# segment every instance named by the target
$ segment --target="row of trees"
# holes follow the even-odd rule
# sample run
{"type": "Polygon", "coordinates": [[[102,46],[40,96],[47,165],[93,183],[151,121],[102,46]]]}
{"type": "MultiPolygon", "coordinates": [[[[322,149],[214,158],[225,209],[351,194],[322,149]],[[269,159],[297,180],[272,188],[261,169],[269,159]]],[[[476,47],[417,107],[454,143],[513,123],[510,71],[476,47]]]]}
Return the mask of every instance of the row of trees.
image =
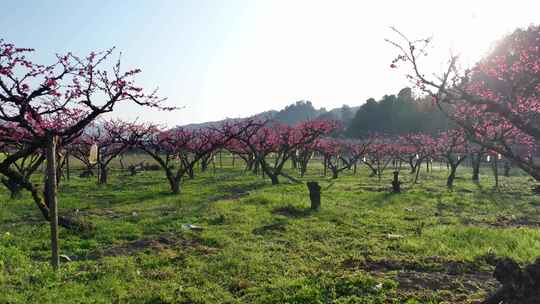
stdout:
{"type": "MultiPolygon", "coordinates": [[[[447,180],[447,187],[451,189],[456,176],[457,169],[465,160],[469,159],[473,169],[472,179],[475,183],[479,181],[479,167],[483,160],[492,161],[494,169],[498,168],[498,162],[502,156],[495,151],[489,150],[467,139],[464,129],[453,129],[441,132],[436,137],[423,133],[414,133],[398,136],[371,135],[362,140],[347,140],[331,138],[320,139],[313,147],[313,151],[319,152],[323,157],[324,168],[332,171],[332,178],[337,178],[341,171],[353,169],[355,173],[357,165],[363,164],[371,170],[371,176],[376,176],[380,179],[383,173],[387,168],[391,168],[395,171],[401,171],[403,167],[408,167],[410,174],[414,174],[414,183],[417,183],[421,164],[426,164],[428,171],[435,161],[446,164],[449,172],[447,180]]],[[[504,160],[505,175],[508,175],[511,167],[511,160],[504,160]]]]}
{"type": "MultiPolygon", "coordinates": [[[[422,163],[429,167],[433,161],[445,162],[449,170],[447,186],[452,188],[457,169],[466,158],[481,160],[486,153],[482,147],[467,140],[465,131],[461,129],[445,131],[434,137],[424,133],[414,133],[398,136],[372,135],[360,140],[328,137],[341,126],[334,121],[318,120],[300,123],[293,127],[270,121],[242,120],[218,126],[199,129],[186,129],[180,128],[166,129],[150,123],[128,122],[117,120],[107,120],[90,125],[69,143],[60,143],[56,150],[57,170],[57,185],[64,171],[69,169],[66,156],[70,155],[80,160],[85,167],[84,173],[98,171],[98,183],[103,184],[107,183],[112,160],[134,150],[148,154],[164,172],[172,193],[180,193],[182,181],[186,178],[194,179],[197,164],[204,172],[217,153],[227,151],[245,162],[245,170],[263,174],[269,178],[274,185],[279,183],[279,178],[284,177],[295,182],[299,180],[283,171],[285,165],[289,160],[302,178],[306,172],[309,164],[315,155],[322,157],[325,174],[329,170],[336,179],[343,170],[357,170],[357,166],[364,165],[369,168],[373,176],[381,179],[384,171],[390,167],[397,171],[408,166],[416,184],[422,163]]],[[[14,167],[27,182],[45,158],[43,151],[39,150],[27,158],[22,159],[14,167]]],[[[11,144],[5,146],[4,153],[8,154],[24,146],[26,142],[18,135],[22,130],[15,127],[12,131],[11,144]]],[[[14,197],[22,187],[18,181],[5,176],[3,180],[14,197]]]]}

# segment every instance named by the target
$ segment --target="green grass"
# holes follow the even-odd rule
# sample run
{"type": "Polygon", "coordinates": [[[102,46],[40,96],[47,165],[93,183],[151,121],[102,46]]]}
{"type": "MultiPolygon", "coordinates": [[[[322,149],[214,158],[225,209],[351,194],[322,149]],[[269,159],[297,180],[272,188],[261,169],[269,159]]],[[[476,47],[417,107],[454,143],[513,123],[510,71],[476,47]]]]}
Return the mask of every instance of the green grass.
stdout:
{"type": "Polygon", "coordinates": [[[61,229],[60,234],[61,253],[74,260],[63,264],[56,274],[49,266],[49,226],[42,219],[27,193],[17,200],[9,200],[5,189],[0,189],[0,303],[445,303],[467,303],[481,298],[496,285],[490,275],[493,257],[509,256],[524,264],[534,260],[540,251],[540,198],[529,192],[534,182],[521,174],[501,178],[501,189],[493,190],[493,179],[486,169],[479,187],[469,182],[470,170],[465,168],[460,169],[454,190],[450,192],[444,187],[446,170],[435,167],[432,173],[421,172],[419,185],[412,185],[406,169],[402,174],[404,194],[391,194],[378,188],[390,186],[390,169],[380,183],[361,169],[356,176],[347,171],[335,181],[322,177],[320,164],[315,164],[304,180],[318,180],[323,188],[320,212],[309,212],[309,199],[306,184],[291,184],[283,177],[279,186],[271,186],[269,180],[243,172],[237,159],[237,168],[230,168],[230,159],[225,159],[227,168],[210,169],[184,182],[181,195],[170,195],[163,172],[145,172],[133,177],[118,170],[113,171],[108,186],[97,186],[95,179],[79,179],[74,172],[70,181],[62,181],[59,200],[61,214],[77,215],[95,224],[96,228],[92,233],[80,234],[61,229]],[[183,224],[193,224],[204,227],[202,232],[187,230],[183,224]]]}

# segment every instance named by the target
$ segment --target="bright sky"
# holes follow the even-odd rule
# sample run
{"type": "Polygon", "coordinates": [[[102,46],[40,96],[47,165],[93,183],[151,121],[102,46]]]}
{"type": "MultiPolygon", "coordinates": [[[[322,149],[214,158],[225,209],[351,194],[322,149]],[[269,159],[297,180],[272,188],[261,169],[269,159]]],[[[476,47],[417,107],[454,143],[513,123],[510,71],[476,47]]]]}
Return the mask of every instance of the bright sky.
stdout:
{"type": "Polygon", "coordinates": [[[157,86],[161,95],[169,98],[168,103],[184,108],[170,113],[152,111],[138,107],[121,107],[114,115],[127,119],[136,118],[174,125],[246,116],[270,109],[279,109],[298,100],[309,99],[318,107],[334,108],[344,104],[359,105],[369,98],[395,93],[408,84],[402,74],[388,67],[396,52],[384,39],[395,37],[388,27],[393,25],[412,38],[434,37],[435,48],[429,69],[437,72],[451,50],[462,55],[466,62],[472,63],[488,50],[492,41],[513,30],[539,21],[540,1],[529,0],[499,1],[491,0],[399,1],[241,0],[141,1],[127,0],[118,1],[92,0],[36,1],[10,0],[2,3],[1,37],[22,47],[35,47],[40,55],[33,58],[50,63],[54,60],[54,53],[72,51],[80,55],[114,46],[123,51],[123,67],[140,67],[143,71],[139,83],[149,90],[157,86]]]}

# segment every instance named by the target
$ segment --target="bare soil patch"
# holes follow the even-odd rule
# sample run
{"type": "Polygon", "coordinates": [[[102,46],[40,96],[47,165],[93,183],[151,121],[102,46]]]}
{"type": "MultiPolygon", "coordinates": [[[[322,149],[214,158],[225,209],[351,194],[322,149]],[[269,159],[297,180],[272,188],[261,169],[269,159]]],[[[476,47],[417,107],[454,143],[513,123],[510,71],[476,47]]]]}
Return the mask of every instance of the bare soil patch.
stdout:
{"type": "Polygon", "coordinates": [[[397,260],[385,259],[377,260],[348,258],[342,262],[342,267],[349,268],[362,269],[377,277],[387,278],[398,282],[398,294],[401,299],[414,298],[429,300],[435,291],[443,295],[445,301],[452,303],[471,303],[471,298],[480,299],[486,294],[495,291],[500,285],[494,277],[489,266],[481,266],[477,263],[462,261],[452,261],[435,256],[417,260],[397,260]]]}
{"type": "Polygon", "coordinates": [[[158,252],[170,249],[178,249],[186,251],[191,251],[203,254],[212,254],[217,252],[219,248],[204,245],[200,239],[187,239],[171,235],[163,235],[144,239],[124,243],[93,252],[88,255],[87,259],[97,259],[108,256],[114,256],[131,255],[140,252],[158,252]]]}
{"type": "Polygon", "coordinates": [[[493,221],[484,220],[466,219],[462,219],[462,223],[466,225],[479,226],[483,225],[488,226],[501,228],[510,227],[533,227],[535,228],[540,227],[540,220],[532,219],[525,217],[517,217],[503,216],[499,216],[493,221]]]}

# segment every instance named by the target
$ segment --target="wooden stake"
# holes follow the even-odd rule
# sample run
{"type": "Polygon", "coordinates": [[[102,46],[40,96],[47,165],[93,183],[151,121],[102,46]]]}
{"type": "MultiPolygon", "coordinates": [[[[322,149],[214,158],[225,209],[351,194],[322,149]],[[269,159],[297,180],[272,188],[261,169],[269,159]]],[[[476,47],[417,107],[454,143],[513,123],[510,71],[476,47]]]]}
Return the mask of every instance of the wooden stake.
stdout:
{"type": "Polygon", "coordinates": [[[57,137],[53,135],[49,135],[47,141],[47,185],[46,183],[47,191],[47,200],[49,203],[49,218],[51,229],[51,264],[54,269],[58,269],[59,263],[58,238],[58,217],[57,194],[56,171],[56,149],[57,137]]]}

